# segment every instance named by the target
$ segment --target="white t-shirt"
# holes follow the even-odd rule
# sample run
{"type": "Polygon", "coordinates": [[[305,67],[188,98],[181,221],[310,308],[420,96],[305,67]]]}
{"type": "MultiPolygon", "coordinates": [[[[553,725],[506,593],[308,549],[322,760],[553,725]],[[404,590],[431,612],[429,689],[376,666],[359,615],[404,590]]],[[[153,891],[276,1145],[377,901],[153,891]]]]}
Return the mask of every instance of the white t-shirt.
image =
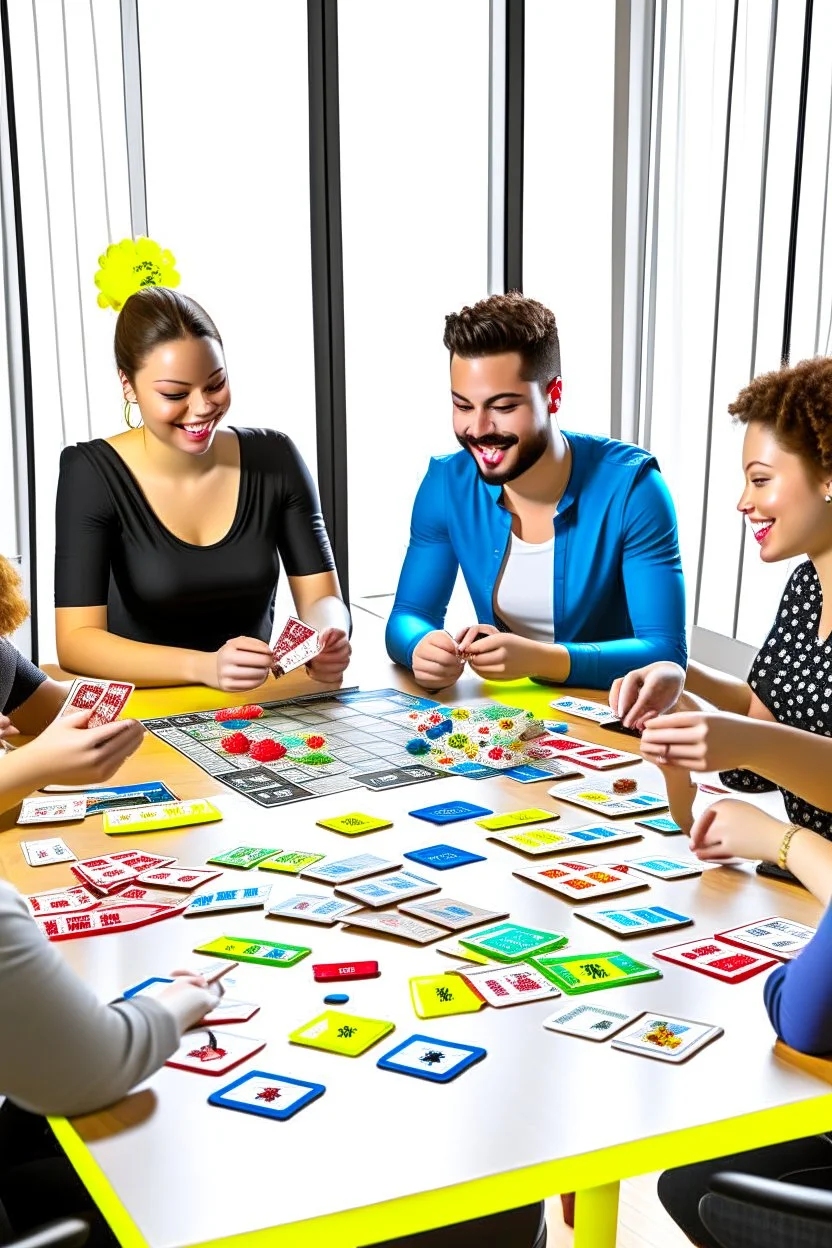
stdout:
{"type": "Polygon", "coordinates": [[[530,544],[512,533],[510,546],[495,593],[495,607],[497,615],[514,634],[549,644],[554,642],[553,580],[554,576],[554,535],[544,543],[530,544]]]}

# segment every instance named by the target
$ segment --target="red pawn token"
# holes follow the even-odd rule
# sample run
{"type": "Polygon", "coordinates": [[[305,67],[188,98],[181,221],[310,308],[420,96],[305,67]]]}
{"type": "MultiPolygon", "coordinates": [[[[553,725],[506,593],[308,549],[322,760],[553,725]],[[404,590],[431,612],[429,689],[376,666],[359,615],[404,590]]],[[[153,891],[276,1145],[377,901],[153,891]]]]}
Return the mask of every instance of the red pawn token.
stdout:
{"type": "Polygon", "coordinates": [[[318,735],[310,735],[306,737],[306,743],[309,748],[313,750],[320,750],[325,744],[325,737],[318,735]]]}
{"type": "Polygon", "coordinates": [[[234,707],[227,707],[219,710],[215,713],[214,718],[216,722],[223,722],[240,717],[238,708],[234,707]]]}
{"type": "Polygon", "coordinates": [[[261,718],[264,712],[262,706],[254,704],[249,704],[236,708],[236,713],[232,718],[241,718],[251,720],[261,718]]]}
{"type": "Polygon", "coordinates": [[[254,743],[250,751],[250,757],[259,762],[269,762],[276,761],[284,757],[287,753],[287,747],[280,742],[270,739],[265,739],[254,743]]]}
{"type": "Polygon", "coordinates": [[[240,732],[235,732],[221,739],[221,746],[224,751],[230,754],[236,754],[240,755],[248,753],[252,744],[250,739],[240,732]]]}
{"type": "Polygon", "coordinates": [[[618,778],[613,783],[613,789],[615,793],[622,794],[635,792],[637,788],[637,782],[631,778],[618,778]]]}

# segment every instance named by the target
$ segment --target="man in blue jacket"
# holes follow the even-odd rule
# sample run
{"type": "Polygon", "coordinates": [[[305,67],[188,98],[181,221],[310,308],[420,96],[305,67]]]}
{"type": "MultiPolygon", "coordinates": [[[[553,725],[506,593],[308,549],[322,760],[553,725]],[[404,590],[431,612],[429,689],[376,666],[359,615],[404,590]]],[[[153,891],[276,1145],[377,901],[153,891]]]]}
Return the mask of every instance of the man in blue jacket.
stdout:
{"type": "Polygon", "coordinates": [[[560,350],[554,314],[538,302],[515,292],[492,296],[447,317],[444,344],[449,349],[454,431],[463,451],[432,459],[415,501],[408,548],[386,634],[387,652],[427,688],[442,688],[457,680],[465,661],[485,680],[509,680],[532,677],[558,684],[607,689],[616,677],[659,658],[686,663],[684,587],[674,508],[654,457],[640,448],[606,438],[561,431],[556,419],[561,397],[560,350]],[[458,568],[462,570],[478,621],[453,637],[442,628],[458,568]]]}

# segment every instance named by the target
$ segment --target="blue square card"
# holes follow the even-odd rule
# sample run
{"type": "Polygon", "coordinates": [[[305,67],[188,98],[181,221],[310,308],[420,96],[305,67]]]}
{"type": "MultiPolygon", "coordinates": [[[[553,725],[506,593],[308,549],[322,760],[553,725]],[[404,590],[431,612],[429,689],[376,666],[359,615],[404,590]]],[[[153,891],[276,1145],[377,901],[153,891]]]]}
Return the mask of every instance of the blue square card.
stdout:
{"type": "Polygon", "coordinates": [[[382,1069],[426,1079],[436,1082],[445,1083],[453,1079],[486,1056],[486,1049],[450,1042],[419,1034],[414,1034],[379,1059],[377,1066],[382,1069]]]}
{"type": "Polygon", "coordinates": [[[493,810],[462,801],[454,801],[420,808],[409,812],[411,816],[439,825],[470,819],[492,814],[493,810]]]}
{"type": "Polygon", "coordinates": [[[251,1071],[209,1096],[208,1104],[281,1120],[287,1119],[324,1093],[326,1089],[324,1085],[306,1082],[262,1071],[251,1071]]]}
{"type": "Polygon", "coordinates": [[[448,869],[475,862],[484,861],[486,857],[446,844],[439,844],[417,850],[406,852],[403,856],[424,866],[428,866],[440,870],[448,869]]]}

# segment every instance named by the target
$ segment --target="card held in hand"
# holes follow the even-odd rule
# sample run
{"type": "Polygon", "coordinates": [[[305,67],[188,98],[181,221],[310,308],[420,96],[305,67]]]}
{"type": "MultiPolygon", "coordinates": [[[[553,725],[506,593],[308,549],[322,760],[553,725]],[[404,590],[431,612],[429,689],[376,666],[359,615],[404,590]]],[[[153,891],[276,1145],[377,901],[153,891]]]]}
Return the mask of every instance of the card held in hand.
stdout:
{"type": "Polygon", "coordinates": [[[279,677],[311,661],[319,653],[321,648],[319,635],[317,631],[294,617],[289,617],[272,649],[273,660],[272,669],[275,676],[279,677]]]}

